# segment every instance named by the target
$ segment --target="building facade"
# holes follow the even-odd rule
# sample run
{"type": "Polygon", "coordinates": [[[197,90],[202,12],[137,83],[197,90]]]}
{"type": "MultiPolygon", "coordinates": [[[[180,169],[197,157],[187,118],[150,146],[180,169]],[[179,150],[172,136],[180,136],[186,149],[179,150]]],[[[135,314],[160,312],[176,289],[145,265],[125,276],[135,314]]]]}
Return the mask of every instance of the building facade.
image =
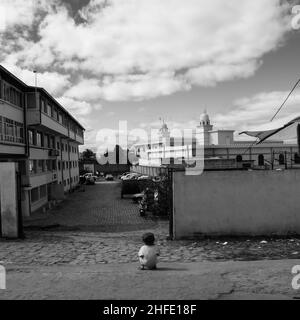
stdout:
{"type": "Polygon", "coordinates": [[[194,129],[192,137],[184,138],[173,137],[165,123],[160,130],[160,135],[158,139],[146,144],[138,144],[134,146],[135,153],[139,159],[139,165],[144,166],[161,166],[171,164],[179,164],[204,158],[207,163],[215,161],[215,163],[225,160],[233,160],[241,165],[238,167],[248,167],[260,169],[270,169],[276,167],[290,167],[299,165],[299,154],[297,143],[293,144],[287,144],[283,141],[266,141],[261,144],[255,144],[251,141],[234,140],[234,130],[215,130],[208,115],[205,111],[200,117],[200,121],[198,127],[194,129]]]}
{"type": "Polygon", "coordinates": [[[41,208],[50,206],[58,200],[63,199],[64,194],[75,188],[79,181],[79,145],[84,144],[84,129],[81,124],[58,103],[45,89],[28,86],[0,65],[0,162],[14,162],[16,166],[16,176],[18,180],[19,208],[23,216],[29,216],[33,212],[41,208]]]}

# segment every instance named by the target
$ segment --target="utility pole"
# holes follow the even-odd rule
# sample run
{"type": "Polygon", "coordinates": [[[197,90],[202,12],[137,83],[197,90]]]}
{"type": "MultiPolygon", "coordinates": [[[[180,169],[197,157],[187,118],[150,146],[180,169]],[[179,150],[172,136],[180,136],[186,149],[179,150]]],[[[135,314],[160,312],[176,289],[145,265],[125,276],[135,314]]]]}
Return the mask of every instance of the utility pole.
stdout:
{"type": "Polygon", "coordinates": [[[300,125],[298,122],[297,129],[297,136],[298,150],[298,154],[300,157],[300,125]]]}
{"type": "Polygon", "coordinates": [[[35,76],[35,94],[36,104],[36,108],[38,106],[38,102],[37,87],[37,70],[34,70],[33,72],[35,76]]]}

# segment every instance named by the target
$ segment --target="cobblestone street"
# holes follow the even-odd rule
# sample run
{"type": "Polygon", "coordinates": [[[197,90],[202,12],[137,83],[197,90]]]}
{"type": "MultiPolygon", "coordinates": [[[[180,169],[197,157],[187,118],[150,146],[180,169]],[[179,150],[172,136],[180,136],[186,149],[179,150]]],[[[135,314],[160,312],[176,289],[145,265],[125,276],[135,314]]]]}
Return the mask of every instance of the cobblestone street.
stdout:
{"type": "Polygon", "coordinates": [[[139,216],[137,205],[129,199],[120,200],[120,183],[100,183],[93,186],[87,186],[85,192],[75,192],[57,207],[47,213],[36,214],[25,222],[26,239],[22,240],[0,240],[0,262],[7,270],[7,290],[0,292],[0,299],[163,299],[232,299],[236,298],[265,299],[295,298],[297,294],[291,287],[291,268],[299,263],[300,251],[300,240],[296,238],[276,239],[263,239],[259,238],[249,239],[206,239],[178,241],[168,241],[168,221],[151,218],[150,213],[145,219],[139,216]],[[158,272],[145,272],[138,270],[137,251],[142,244],[141,237],[146,230],[154,232],[161,250],[161,254],[158,272]]]}
{"type": "Polygon", "coordinates": [[[143,233],[147,231],[154,231],[161,249],[161,262],[193,262],[239,260],[286,259],[300,259],[300,240],[296,238],[278,239],[263,239],[259,238],[251,239],[204,239],[197,241],[168,241],[168,221],[151,218],[150,213],[146,219],[139,216],[137,205],[129,199],[120,200],[120,183],[103,183],[92,186],[87,186],[85,192],[75,192],[56,208],[46,214],[40,213],[30,218],[25,224],[26,239],[10,241],[0,239],[0,261],[5,265],[35,265],[40,266],[63,265],[86,265],[137,262],[137,251],[142,244],[141,239],[143,233]]]}
{"type": "Polygon", "coordinates": [[[129,199],[121,199],[121,185],[118,181],[112,182],[99,181],[95,186],[85,186],[85,192],[76,191],[75,193],[68,195],[67,199],[60,204],[46,215],[41,213],[35,214],[25,222],[25,226],[30,229],[39,228],[50,229],[54,227],[66,230],[71,230],[113,232],[130,231],[143,229],[154,228],[158,225],[158,222],[152,219],[145,219],[139,216],[138,207],[129,199]]]}
{"type": "Polygon", "coordinates": [[[168,221],[161,221],[149,216],[145,218],[140,217],[137,204],[133,203],[131,199],[121,199],[120,183],[99,182],[94,186],[85,186],[85,192],[76,191],[54,209],[46,213],[37,213],[24,222],[26,239],[12,241],[0,240],[0,261],[6,265],[48,265],[69,264],[73,265],[100,264],[116,262],[123,263],[137,261],[137,252],[141,242],[142,235],[146,230],[155,232],[159,240],[165,240],[168,235],[168,221]]]}

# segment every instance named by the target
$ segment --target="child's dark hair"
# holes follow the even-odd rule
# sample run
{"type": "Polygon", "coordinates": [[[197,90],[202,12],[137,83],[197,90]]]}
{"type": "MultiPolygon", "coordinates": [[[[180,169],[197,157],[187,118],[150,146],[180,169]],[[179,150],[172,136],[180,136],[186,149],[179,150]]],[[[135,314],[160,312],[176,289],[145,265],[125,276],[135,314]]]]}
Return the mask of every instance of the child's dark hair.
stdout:
{"type": "Polygon", "coordinates": [[[154,245],[155,239],[155,237],[153,233],[145,233],[143,236],[143,242],[147,245],[152,246],[150,245],[154,245]]]}

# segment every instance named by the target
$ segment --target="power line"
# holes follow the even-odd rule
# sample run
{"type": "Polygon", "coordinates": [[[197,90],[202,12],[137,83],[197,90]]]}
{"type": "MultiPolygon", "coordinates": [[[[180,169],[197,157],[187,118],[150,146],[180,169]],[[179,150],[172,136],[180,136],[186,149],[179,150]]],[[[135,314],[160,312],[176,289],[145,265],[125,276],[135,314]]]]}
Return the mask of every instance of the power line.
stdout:
{"type": "MultiPolygon", "coordinates": [[[[279,108],[275,114],[270,121],[271,122],[272,122],[284,106],[300,82],[300,78],[295,84],[284,101],[279,108]]],[[[247,148],[244,152],[243,155],[247,153],[249,149],[250,150],[258,141],[259,139],[257,136],[257,139],[251,144],[247,148]]]]}
{"type": "Polygon", "coordinates": [[[270,121],[271,123],[274,120],[277,115],[281,110],[289,98],[300,82],[300,79],[299,79],[294,86],[284,101],[275,114],[270,121]]]}

